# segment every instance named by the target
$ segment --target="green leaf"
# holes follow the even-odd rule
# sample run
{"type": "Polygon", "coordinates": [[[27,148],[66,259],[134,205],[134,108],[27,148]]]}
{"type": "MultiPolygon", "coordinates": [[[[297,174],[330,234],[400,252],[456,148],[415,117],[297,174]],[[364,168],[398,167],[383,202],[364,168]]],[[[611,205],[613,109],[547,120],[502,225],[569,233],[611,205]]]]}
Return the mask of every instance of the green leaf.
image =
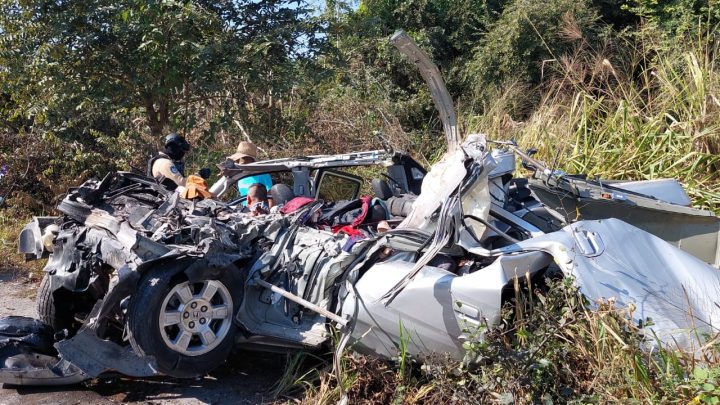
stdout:
{"type": "Polygon", "coordinates": [[[699,381],[703,381],[707,380],[709,376],[709,372],[708,370],[704,368],[696,367],[693,371],[693,375],[695,379],[699,381]]]}

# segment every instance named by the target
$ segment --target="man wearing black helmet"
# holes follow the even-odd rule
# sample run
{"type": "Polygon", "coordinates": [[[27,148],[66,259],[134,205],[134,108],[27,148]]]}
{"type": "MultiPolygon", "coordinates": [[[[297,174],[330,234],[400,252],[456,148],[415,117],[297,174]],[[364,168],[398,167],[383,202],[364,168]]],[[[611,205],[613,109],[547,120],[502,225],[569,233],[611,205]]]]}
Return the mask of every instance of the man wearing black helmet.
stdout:
{"type": "Polygon", "coordinates": [[[185,170],[183,158],[190,148],[190,144],[181,136],[175,133],[172,133],[166,136],[164,146],[164,151],[159,153],[148,162],[148,175],[154,177],[170,190],[175,190],[179,186],[185,186],[185,170]]]}

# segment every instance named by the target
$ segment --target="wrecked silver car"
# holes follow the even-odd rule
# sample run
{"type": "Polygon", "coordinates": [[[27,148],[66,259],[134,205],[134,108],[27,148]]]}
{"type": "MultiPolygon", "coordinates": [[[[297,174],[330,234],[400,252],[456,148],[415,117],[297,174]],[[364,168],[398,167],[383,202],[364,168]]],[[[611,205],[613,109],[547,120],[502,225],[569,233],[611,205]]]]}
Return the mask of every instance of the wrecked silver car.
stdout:
{"type": "MultiPolygon", "coordinates": [[[[353,349],[386,357],[395,357],[402,340],[409,355],[421,357],[435,352],[463,357],[463,341],[482,338],[483,325],[497,323],[515,278],[539,278],[553,273],[572,277],[590,301],[614,299],[619,305],[634,305],[633,320],[648,327],[660,340],[694,348],[703,333],[716,333],[720,312],[716,297],[720,279],[711,256],[697,255],[693,237],[684,237],[678,247],[623,220],[623,209],[600,219],[570,218],[538,193],[540,185],[558,194],[564,179],[572,179],[576,191],[583,180],[535,165],[535,180],[513,179],[516,153],[527,162],[532,160],[510,143],[495,150],[483,135],[469,135],[461,143],[451,101],[435,66],[402,31],[391,40],[418,67],[428,83],[443,123],[449,151],[428,173],[407,155],[386,150],[339,155],[275,160],[241,166],[222,164],[223,178],[211,188],[216,195],[225,195],[239,179],[258,173],[275,174],[274,183],[287,185],[272,195],[280,211],[255,217],[240,211],[241,201],[185,200],[144,176],[118,172],[70,191],[58,208],[63,217],[35,219],[21,234],[19,249],[31,259],[50,255],[37,300],[41,322],[18,319],[0,322],[0,382],[19,384],[65,384],[114,373],[135,376],[166,375],[192,378],[221,364],[234,346],[260,350],[313,349],[328,344],[335,327],[353,349]],[[359,197],[363,181],[342,168],[366,165],[385,165],[388,177],[372,180],[374,197],[359,197]]],[[[679,212],[690,209],[663,195],[666,185],[647,183],[641,191],[613,184],[611,193],[646,199],[658,207],[679,212]]],[[[581,198],[611,200],[633,209],[633,198],[607,198],[587,192],[581,198]]],[[[702,243],[711,239],[712,229],[693,228],[702,243]]],[[[713,214],[688,212],[709,220],[713,214]]]]}
{"type": "MultiPolygon", "coordinates": [[[[341,319],[330,311],[336,304],[337,280],[365,249],[366,243],[351,243],[374,237],[379,221],[394,225],[409,207],[426,171],[407,155],[382,151],[276,160],[257,163],[248,168],[224,167],[225,176],[213,187],[221,197],[235,181],[259,171],[271,174],[278,183],[270,190],[275,204],[283,207],[277,213],[255,216],[242,212],[241,201],[186,200],[146,177],[128,173],[110,174],[101,181],[90,180],[68,194],[57,208],[64,217],[35,219],[20,235],[20,249],[31,259],[50,254],[38,295],[38,311],[41,322],[64,334],[56,346],[63,363],[79,367],[78,379],[113,371],[134,376],[163,374],[181,377],[200,375],[221,364],[235,344],[273,347],[318,348],[330,337],[324,317],[341,319]],[[358,198],[363,179],[337,169],[378,164],[386,168],[392,187],[385,180],[375,179],[385,199],[358,198]],[[296,302],[281,300],[271,290],[276,286],[291,293],[296,302]],[[292,187],[278,181],[289,180],[292,187]],[[344,200],[330,200],[331,195],[344,200]]],[[[26,372],[23,381],[31,380],[26,372]]]]}

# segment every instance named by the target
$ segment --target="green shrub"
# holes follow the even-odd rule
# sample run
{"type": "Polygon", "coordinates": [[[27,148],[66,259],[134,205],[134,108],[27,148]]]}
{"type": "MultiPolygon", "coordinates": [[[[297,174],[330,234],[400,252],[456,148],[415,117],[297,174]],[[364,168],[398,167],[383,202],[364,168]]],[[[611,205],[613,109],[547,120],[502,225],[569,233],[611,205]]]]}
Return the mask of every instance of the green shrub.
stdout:
{"type": "Polygon", "coordinates": [[[571,50],[577,41],[584,38],[594,42],[597,35],[597,24],[598,14],[589,1],[555,0],[539,2],[528,0],[516,0],[504,9],[498,20],[494,23],[475,49],[472,60],[464,70],[465,79],[471,86],[473,99],[490,100],[495,87],[512,81],[521,83],[538,84],[551,70],[552,63],[571,50]]]}
{"type": "Polygon", "coordinates": [[[670,39],[689,34],[697,33],[698,26],[705,30],[716,28],[720,21],[720,5],[716,1],[708,0],[669,0],[664,1],[650,0],[632,0],[623,7],[642,17],[649,23],[660,29],[662,33],[670,39]]]}

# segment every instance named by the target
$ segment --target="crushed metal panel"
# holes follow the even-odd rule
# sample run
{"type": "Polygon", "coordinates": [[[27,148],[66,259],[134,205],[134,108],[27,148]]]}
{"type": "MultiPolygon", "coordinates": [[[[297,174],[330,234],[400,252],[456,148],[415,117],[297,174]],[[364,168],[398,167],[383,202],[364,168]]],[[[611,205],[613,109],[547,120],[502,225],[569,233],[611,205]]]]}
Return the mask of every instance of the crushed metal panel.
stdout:
{"type": "Polygon", "coordinates": [[[375,265],[356,283],[355,288],[344,301],[342,315],[356,320],[351,333],[355,350],[391,358],[397,355],[400,342],[404,341],[408,355],[423,357],[433,353],[447,354],[458,359],[464,356],[463,342],[482,338],[481,328],[485,323],[494,324],[500,320],[502,290],[513,278],[542,270],[552,263],[551,256],[541,252],[531,252],[515,255],[502,256],[490,265],[469,275],[459,276],[436,267],[425,266],[390,304],[386,305],[380,300],[385,291],[413,270],[412,254],[400,254],[394,259],[375,265]]]}
{"type": "Polygon", "coordinates": [[[6,367],[0,368],[0,383],[16,385],[41,386],[59,386],[76,384],[91,378],[78,368],[65,360],[50,356],[35,354],[24,356],[33,358],[24,363],[17,363],[18,359],[11,358],[7,359],[0,358],[0,359],[6,367]]]}
{"type": "Polygon", "coordinates": [[[714,334],[720,330],[720,311],[718,295],[720,288],[720,272],[697,258],[671,245],[651,234],[617,219],[608,219],[593,221],[581,221],[566,227],[561,231],[527,240],[503,249],[507,252],[522,250],[542,250],[553,255],[557,264],[565,274],[574,277],[582,293],[592,301],[613,299],[621,307],[634,306],[633,321],[646,324],[649,318],[653,324],[648,327],[666,344],[677,344],[686,349],[695,350],[700,347],[697,338],[705,333],[714,334]]]}
{"type": "Polygon", "coordinates": [[[33,217],[33,220],[24,227],[18,238],[18,253],[24,254],[26,260],[40,259],[48,256],[49,252],[44,248],[42,239],[43,232],[47,226],[55,223],[58,219],[58,217],[33,217]]]}
{"type": "Polygon", "coordinates": [[[448,147],[448,151],[453,151],[460,145],[460,138],[457,126],[457,120],[452,99],[446,87],[438,68],[430,59],[403,30],[399,30],[391,37],[390,42],[417,67],[429,87],[436,108],[440,114],[448,147]]]}
{"type": "Polygon", "coordinates": [[[656,179],[654,180],[632,181],[615,181],[608,183],[613,186],[637,193],[644,194],[668,203],[684,206],[691,206],[692,202],[680,183],[675,179],[656,179]]]}
{"type": "Polygon", "coordinates": [[[342,265],[352,261],[354,252],[345,252],[342,248],[348,237],[306,227],[288,227],[271,249],[256,261],[251,271],[250,279],[245,288],[245,297],[235,319],[253,334],[262,335],[293,342],[299,342],[306,346],[317,347],[328,339],[330,335],[325,328],[325,317],[312,311],[265,288],[261,288],[253,278],[268,277],[267,281],[327,311],[331,299],[332,283],[343,270],[342,265]]]}
{"type": "Polygon", "coordinates": [[[398,354],[402,335],[410,356],[431,351],[448,353],[456,358],[462,351],[461,343],[453,339],[462,333],[455,317],[450,290],[450,284],[454,275],[442,269],[426,266],[396,298],[390,305],[386,306],[380,301],[382,295],[411,271],[414,263],[402,261],[390,261],[373,266],[356,284],[357,300],[351,294],[345,301],[343,308],[343,315],[353,315],[357,311],[356,321],[353,327],[352,337],[358,344],[352,349],[366,353],[373,353],[390,359],[398,354]]]}
{"type": "MultiPolygon", "coordinates": [[[[333,155],[320,155],[260,161],[249,164],[239,165],[229,160],[218,165],[223,177],[210,187],[210,191],[216,196],[221,196],[228,190],[230,185],[235,184],[239,179],[259,173],[268,173],[285,171],[306,172],[302,174],[307,180],[307,174],[311,169],[332,168],[378,165],[388,166],[393,164],[393,154],[383,150],[375,150],[333,155]]],[[[310,189],[300,191],[296,189],[294,194],[308,196],[312,194],[310,189]]]]}
{"type": "Polygon", "coordinates": [[[26,225],[20,233],[18,239],[18,252],[24,254],[26,260],[31,260],[43,258],[44,250],[41,238],[41,231],[36,221],[33,221],[26,225]]]}
{"type": "Polygon", "coordinates": [[[460,184],[467,173],[464,165],[465,155],[461,148],[452,153],[448,153],[437,163],[432,168],[425,177],[421,189],[421,193],[413,204],[412,211],[401,223],[397,228],[404,229],[418,229],[431,231],[433,227],[432,215],[440,206],[443,202],[447,200],[460,184]]]}
{"type": "MultiPolygon", "coordinates": [[[[490,192],[490,187],[487,174],[482,172],[479,178],[465,190],[464,189],[460,200],[461,204],[462,214],[467,215],[471,215],[486,221],[489,215],[491,203],[490,192]]],[[[486,226],[478,221],[468,221],[467,226],[472,229],[474,235],[481,239],[486,230],[486,226]]]]}
{"type": "Polygon", "coordinates": [[[463,144],[461,148],[446,153],[440,161],[432,166],[431,170],[427,173],[423,181],[420,194],[415,201],[411,212],[401,223],[397,228],[402,229],[418,229],[428,231],[433,230],[435,225],[432,217],[435,212],[458,188],[467,174],[465,163],[466,159],[483,160],[484,175],[487,179],[487,173],[492,171],[497,166],[490,152],[485,154],[486,142],[483,135],[471,135],[463,144]]]}
{"type": "Polygon", "coordinates": [[[595,220],[609,218],[616,218],[633,225],[660,238],[714,266],[720,266],[720,218],[716,217],[712,212],[669,203],[617,189],[608,188],[608,185],[601,186],[579,179],[562,179],[555,185],[536,179],[530,179],[530,188],[537,199],[549,208],[561,214],[568,223],[579,220],[595,220]]]}
{"type": "Polygon", "coordinates": [[[117,234],[120,230],[120,221],[112,215],[106,211],[98,208],[92,208],[88,217],[84,220],[84,225],[88,227],[92,227],[99,228],[107,230],[113,234],[117,234]]]}
{"type": "Polygon", "coordinates": [[[107,340],[100,339],[93,330],[82,328],[73,338],[61,341],[56,344],[57,349],[63,359],[71,363],[91,377],[97,377],[107,372],[116,371],[128,376],[139,377],[146,377],[159,375],[153,356],[139,356],[128,346],[124,347],[107,340]]]}
{"type": "Polygon", "coordinates": [[[33,385],[52,386],[78,383],[89,378],[78,368],[63,359],[59,359],[53,346],[54,340],[54,331],[48,326],[37,320],[31,318],[15,316],[0,318],[0,383],[19,385],[33,385]]]}

